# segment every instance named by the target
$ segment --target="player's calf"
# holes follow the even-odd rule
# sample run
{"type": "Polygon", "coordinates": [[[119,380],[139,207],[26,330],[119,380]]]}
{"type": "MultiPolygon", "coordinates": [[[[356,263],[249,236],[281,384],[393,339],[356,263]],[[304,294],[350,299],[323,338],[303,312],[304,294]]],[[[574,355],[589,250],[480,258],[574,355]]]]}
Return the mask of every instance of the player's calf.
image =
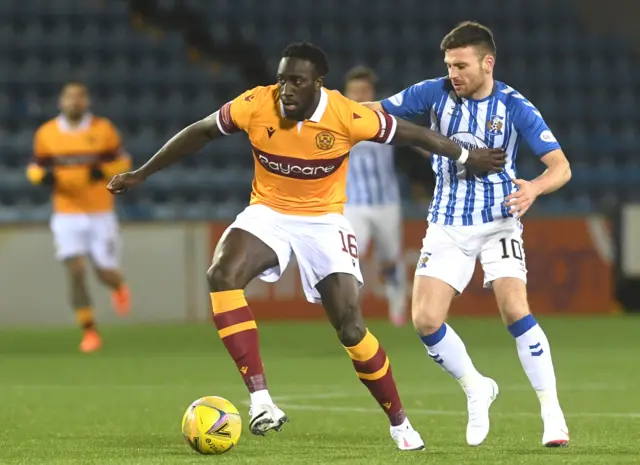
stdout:
{"type": "Polygon", "coordinates": [[[101,348],[101,339],[96,329],[94,310],[86,286],[84,261],[82,257],[73,257],[64,261],[67,272],[70,289],[71,300],[78,326],[83,330],[83,338],[80,345],[80,350],[84,352],[92,352],[101,348]]]}
{"type": "Polygon", "coordinates": [[[255,434],[262,434],[270,429],[278,430],[287,419],[283,412],[275,406],[268,390],[262,361],[259,349],[258,330],[253,314],[245,298],[243,290],[251,279],[277,260],[273,251],[255,237],[243,230],[231,229],[217,246],[213,263],[207,273],[214,319],[219,335],[229,354],[232,358],[250,393],[251,400],[250,417],[250,429],[255,434]]]}
{"type": "Polygon", "coordinates": [[[244,290],[229,290],[231,291],[211,292],[211,299],[214,316],[214,322],[218,330],[219,336],[236,365],[250,393],[266,389],[266,381],[259,349],[257,326],[253,315],[244,296],[244,290]]]}
{"type": "Polygon", "coordinates": [[[85,308],[91,306],[91,302],[86,285],[84,261],[82,257],[73,257],[64,261],[66,268],[70,286],[71,300],[74,308],[85,308]]]}
{"type": "Polygon", "coordinates": [[[131,299],[129,289],[125,282],[121,272],[114,269],[96,268],[95,271],[100,282],[111,289],[111,295],[112,305],[117,314],[121,316],[125,316],[129,314],[131,306],[131,299]]]}
{"type": "Polygon", "coordinates": [[[392,373],[390,363],[386,353],[375,337],[366,329],[358,303],[358,287],[356,279],[348,274],[337,273],[329,276],[318,284],[317,288],[322,298],[322,302],[329,318],[337,333],[340,340],[351,359],[358,378],[367,388],[388,416],[391,426],[391,434],[398,447],[403,450],[415,450],[423,448],[424,444],[418,433],[411,427],[403,408],[392,373]]]}
{"type": "Polygon", "coordinates": [[[375,337],[366,329],[364,336],[360,342],[352,346],[344,346],[351,359],[358,378],[367,388],[388,416],[390,423],[390,433],[399,450],[420,450],[424,448],[424,443],[418,432],[413,429],[404,411],[393,376],[389,360],[384,350],[375,337]]]}
{"type": "Polygon", "coordinates": [[[462,340],[452,327],[444,323],[451,301],[455,295],[455,290],[445,282],[429,276],[416,276],[414,283],[414,293],[412,313],[414,325],[430,359],[453,377],[461,385],[467,397],[468,419],[466,438],[469,445],[479,446],[488,435],[490,429],[489,410],[498,393],[497,384],[492,380],[481,375],[475,367],[462,340]]]}
{"type": "Polygon", "coordinates": [[[385,284],[385,288],[389,309],[389,320],[396,326],[403,326],[406,321],[406,305],[407,301],[406,294],[406,274],[403,263],[384,262],[381,266],[381,273],[385,284]]]}
{"type": "Polygon", "coordinates": [[[561,407],[558,399],[555,372],[551,355],[550,345],[546,335],[534,317],[529,311],[525,284],[521,279],[508,277],[496,279],[492,284],[500,311],[509,331],[515,339],[518,355],[524,370],[539,399],[544,427],[543,443],[550,446],[567,445],[569,438],[569,434],[561,407]]]}

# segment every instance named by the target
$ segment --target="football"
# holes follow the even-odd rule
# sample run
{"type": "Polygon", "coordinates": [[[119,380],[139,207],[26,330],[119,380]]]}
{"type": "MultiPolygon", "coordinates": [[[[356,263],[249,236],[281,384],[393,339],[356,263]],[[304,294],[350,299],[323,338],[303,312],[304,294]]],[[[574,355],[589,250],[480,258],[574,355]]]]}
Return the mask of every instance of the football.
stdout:
{"type": "Polygon", "coordinates": [[[202,454],[222,454],[232,449],[237,443],[240,437],[242,429],[241,417],[236,407],[230,402],[222,397],[212,396],[207,396],[194,401],[187,409],[182,420],[182,431],[185,441],[196,451],[202,454]]]}

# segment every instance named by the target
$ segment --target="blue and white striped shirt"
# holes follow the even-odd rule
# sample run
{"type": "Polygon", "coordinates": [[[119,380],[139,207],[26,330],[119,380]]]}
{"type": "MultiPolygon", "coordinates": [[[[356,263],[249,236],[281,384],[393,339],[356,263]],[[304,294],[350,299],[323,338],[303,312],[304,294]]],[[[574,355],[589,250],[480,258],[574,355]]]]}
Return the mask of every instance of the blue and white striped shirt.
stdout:
{"type": "Polygon", "coordinates": [[[394,161],[394,148],[389,145],[365,141],[357,144],[351,149],[349,160],[349,168],[347,176],[347,196],[349,205],[380,205],[396,203],[400,202],[400,196],[394,161]]]}
{"type": "Polygon", "coordinates": [[[505,197],[517,188],[509,179],[517,177],[515,163],[519,144],[523,139],[539,158],[560,147],[538,110],[522,95],[502,82],[496,81],[491,96],[481,100],[460,99],[453,91],[447,78],[439,78],[420,82],[381,102],[384,110],[395,116],[403,118],[430,112],[432,129],[452,139],[467,149],[480,148],[503,148],[507,155],[507,163],[503,172],[480,176],[473,175],[463,166],[459,166],[451,159],[436,154],[431,157],[432,168],[436,175],[436,185],[428,216],[428,222],[446,225],[471,225],[485,223],[511,216],[504,202],[505,197]]]}

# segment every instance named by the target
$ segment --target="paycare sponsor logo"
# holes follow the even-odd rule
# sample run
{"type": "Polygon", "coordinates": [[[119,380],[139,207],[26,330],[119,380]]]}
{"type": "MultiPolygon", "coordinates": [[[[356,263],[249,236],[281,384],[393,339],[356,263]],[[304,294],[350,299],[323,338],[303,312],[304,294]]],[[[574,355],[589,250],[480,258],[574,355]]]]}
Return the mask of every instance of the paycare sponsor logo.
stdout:
{"type": "Polygon", "coordinates": [[[260,165],[269,172],[286,177],[298,179],[320,179],[328,176],[337,171],[346,158],[348,154],[335,158],[327,159],[303,159],[269,154],[261,151],[254,148],[254,153],[260,165]]]}

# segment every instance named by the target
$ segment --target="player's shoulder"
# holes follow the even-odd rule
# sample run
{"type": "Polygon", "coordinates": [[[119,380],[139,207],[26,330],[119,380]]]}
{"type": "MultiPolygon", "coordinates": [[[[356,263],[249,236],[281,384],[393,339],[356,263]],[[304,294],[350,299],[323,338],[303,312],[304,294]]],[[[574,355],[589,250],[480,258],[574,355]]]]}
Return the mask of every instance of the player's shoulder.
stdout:
{"type": "Polygon", "coordinates": [[[365,116],[365,113],[373,113],[373,111],[361,104],[345,96],[336,90],[330,90],[323,87],[323,92],[325,92],[327,96],[327,113],[331,114],[334,118],[347,125],[353,118],[358,119],[365,116]]]}
{"type": "Polygon", "coordinates": [[[92,115],[91,118],[90,127],[101,130],[110,130],[115,129],[115,125],[109,118],[102,116],[96,115],[92,115]]]}
{"type": "Polygon", "coordinates": [[[445,93],[452,91],[452,87],[450,79],[446,76],[439,77],[426,79],[417,83],[416,85],[421,87],[435,91],[439,91],[445,93]]]}
{"type": "Polygon", "coordinates": [[[340,91],[328,89],[323,87],[322,91],[326,93],[327,97],[328,107],[330,108],[342,110],[347,109],[353,106],[356,102],[350,99],[343,95],[340,91]]]}
{"type": "Polygon", "coordinates": [[[386,99],[389,103],[397,107],[401,106],[404,102],[417,101],[421,102],[437,100],[440,96],[449,94],[452,90],[452,86],[448,77],[444,76],[443,77],[431,78],[420,81],[408,87],[394,95],[386,99]]]}
{"type": "Polygon", "coordinates": [[[39,126],[36,130],[36,136],[45,136],[50,135],[55,132],[58,132],[57,116],[46,121],[39,126]]]}
{"type": "Polygon", "coordinates": [[[418,82],[412,86],[414,91],[429,93],[434,94],[447,94],[453,90],[450,80],[446,75],[441,77],[433,78],[423,80],[418,82]]]}
{"type": "Polygon", "coordinates": [[[534,105],[521,93],[516,89],[500,81],[496,81],[497,90],[496,91],[497,98],[502,101],[508,110],[525,110],[535,112],[537,111],[534,105]]]}
{"type": "Polygon", "coordinates": [[[375,115],[375,111],[365,106],[361,103],[355,101],[343,95],[338,90],[329,90],[322,88],[328,94],[328,103],[327,108],[331,111],[338,114],[342,118],[346,118],[347,121],[353,119],[360,119],[368,114],[375,115]]]}
{"type": "Polygon", "coordinates": [[[259,102],[263,102],[266,100],[276,100],[278,92],[278,88],[277,84],[266,86],[257,86],[253,88],[247,90],[236,99],[249,104],[255,104],[259,102]]]}

